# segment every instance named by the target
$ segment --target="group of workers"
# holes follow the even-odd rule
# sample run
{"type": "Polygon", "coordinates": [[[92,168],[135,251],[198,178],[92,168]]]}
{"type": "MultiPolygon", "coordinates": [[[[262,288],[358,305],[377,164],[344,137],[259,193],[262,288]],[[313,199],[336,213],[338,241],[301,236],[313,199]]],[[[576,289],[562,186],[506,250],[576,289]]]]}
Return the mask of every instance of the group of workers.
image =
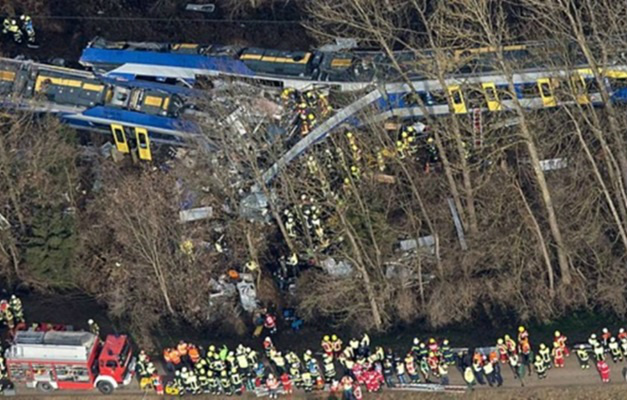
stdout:
{"type": "Polygon", "coordinates": [[[30,47],[37,47],[36,42],[35,31],[33,25],[32,18],[27,15],[23,14],[17,17],[6,16],[3,21],[3,33],[12,36],[14,42],[21,45],[24,41],[24,36],[26,37],[27,45],[30,47]]]}
{"type": "MultiPolygon", "coordinates": [[[[472,349],[453,349],[447,339],[437,340],[433,337],[425,341],[415,337],[411,346],[405,353],[371,345],[369,335],[363,334],[361,338],[352,338],[345,343],[338,335],[324,335],[319,350],[307,349],[300,355],[293,351],[279,351],[269,336],[263,340],[263,350],[261,354],[241,344],[233,350],[224,345],[219,349],[212,345],[205,351],[200,347],[181,341],[176,347],[163,350],[168,371],[175,377],[166,386],[165,392],[171,394],[185,394],[209,393],[229,396],[249,391],[275,398],[281,393],[290,394],[296,387],[306,393],[327,390],[334,396],[350,400],[363,398],[362,389],[368,392],[379,392],[384,387],[406,387],[421,383],[436,383],[445,386],[450,384],[448,368],[453,367],[459,371],[470,391],[477,385],[501,386],[504,382],[502,368],[510,368],[514,377],[523,386],[533,370],[539,379],[546,379],[551,368],[563,368],[570,353],[565,335],[556,330],[550,347],[542,342],[534,353],[528,330],[521,325],[516,336],[507,335],[498,339],[495,346],[472,349]]],[[[610,369],[606,359],[607,353],[616,364],[627,357],[627,333],[622,328],[615,338],[606,328],[599,338],[594,333],[586,344],[577,345],[573,348],[582,369],[588,369],[592,353],[602,382],[609,382],[610,369]]],[[[154,365],[142,351],[137,374],[147,382],[157,382],[154,365]]]]}
{"type": "Polygon", "coordinates": [[[14,330],[17,324],[24,324],[25,321],[22,303],[20,299],[16,295],[12,295],[8,301],[5,299],[0,300],[0,318],[5,326],[10,330],[14,330]]]}
{"type": "Polygon", "coordinates": [[[283,221],[287,235],[291,238],[297,239],[298,238],[304,239],[309,237],[317,249],[323,249],[329,246],[328,232],[325,229],[324,223],[325,219],[322,213],[322,209],[312,197],[302,194],[299,202],[292,207],[286,208],[283,212],[283,221]]]}
{"type": "Polygon", "coordinates": [[[327,117],[332,110],[328,100],[325,94],[318,90],[312,89],[305,91],[299,91],[293,88],[287,88],[282,91],[281,97],[284,107],[294,110],[298,115],[298,125],[302,136],[305,136],[315,128],[319,122],[319,118],[321,119],[327,117]]]}

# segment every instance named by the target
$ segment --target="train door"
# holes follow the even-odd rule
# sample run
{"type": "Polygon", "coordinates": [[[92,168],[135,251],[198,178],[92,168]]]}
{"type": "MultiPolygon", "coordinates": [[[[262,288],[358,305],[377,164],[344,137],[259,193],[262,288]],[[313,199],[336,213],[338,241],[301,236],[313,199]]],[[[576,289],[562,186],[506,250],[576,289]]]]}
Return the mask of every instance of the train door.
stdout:
{"type": "Polygon", "coordinates": [[[551,80],[547,78],[537,79],[537,84],[542,101],[545,107],[553,107],[557,105],[557,103],[553,91],[551,80]]]}
{"type": "Polygon", "coordinates": [[[135,128],[135,132],[139,157],[142,161],[143,160],[151,161],[152,159],[150,147],[150,141],[147,130],[143,128],[135,128]]]}
{"type": "Polygon", "coordinates": [[[574,94],[577,102],[582,105],[589,104],[590,100],[587,92],[586,83],[584,79],[578,74],[576,73],[571,76],[571,87],[574,94]]]}
{"type": "Polygon", "coordinates": [[[491,82],[487,82],[482,84],[482,86],[489,110],[492,111],[501,111],[501,105],[495,84],[491,82]]]}
{"type": "Polygon", "coordinates": [[[122,153],[129,153],[129,145],[126,136],[124,128],[122,125],[115,124],[111,124],[110,126],[112,134],[117,150],[122,153]]]}
{"type": "Polygon", "coordinates": [[[457,114],[463,113],[467,113],[467,110],[462,91],[460,85],[452,85],[448,87],[448,92],[451,97],[453,108],[453,112],[457,114]]]}

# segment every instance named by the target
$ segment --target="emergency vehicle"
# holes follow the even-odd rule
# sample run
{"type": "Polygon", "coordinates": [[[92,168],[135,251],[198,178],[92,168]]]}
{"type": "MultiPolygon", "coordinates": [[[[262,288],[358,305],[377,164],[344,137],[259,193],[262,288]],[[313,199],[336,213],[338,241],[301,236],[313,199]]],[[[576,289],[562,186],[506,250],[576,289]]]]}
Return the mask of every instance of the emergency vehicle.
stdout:
{"type": "Polygon", "coordinates": [[[96,388],[104,394],[111,394],[117,387],[130,384],[134,374],[136,361],[132,354],[131,345],[126,335],[108,335],[104,342],[90,332],[69,332],[49,331],[45,332],[21,331],[16,334],[14,342],[5,352],[5,358],[10,381],[17,383],[25,383],[27,387],[36,388],[44,392],[49,392],[56,389],[85,390],[96,388]]]}

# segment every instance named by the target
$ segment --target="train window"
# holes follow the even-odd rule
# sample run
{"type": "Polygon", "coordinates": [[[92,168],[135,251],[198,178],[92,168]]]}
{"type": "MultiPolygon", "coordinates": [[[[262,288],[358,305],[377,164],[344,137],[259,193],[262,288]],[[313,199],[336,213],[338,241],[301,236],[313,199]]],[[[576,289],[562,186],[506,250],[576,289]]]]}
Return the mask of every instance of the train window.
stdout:
{"type": "Polygon", "coordinates": [[[466,98],[467,104],[470,109],[485,108],[486,104],[484,94],[477,88],[470,87],[466,92],[466,98]]]}
{"type": "Polygon", "coordinates": [[[546,107],[552,107],[557,105],[556,99],[555,99],[553,91],[553,85],[550,79],[546,78],[537,80],[537,85],[539,89],[543,104],[546,107]]]}
{"type": "Polygon", "coordinates": [[[449,96],[451,96],[453,112],[456,113],[466,113],[467,111],[466,105],[464,99],[461,89],[459,85],[452,85],[448,87],[449,96]]]}
{"type": "Polygon", "coordinates": [[[483,83],[482,87],[484,92],[486,102],[490,111],[497,111],[501,109],[501,105],[499,99],[499,98],[495,84],[490,82],[486,82],[488,83],[483,83]]]}
{"type": "Polygon", "coordinates": [[[447,105],[448,103],[447,99],[443,91],[439,90],[435,91],[430,92],[430,96],[432,100],[432,104],[429,105],[447,105]]]}
{"type": "Polygon", "coordinates": [[[539,95],[539,90],[538,86],[534,83],[526,83],[521,85],[521,90],[523,98],[531,98],[538,97],[539,95]]]}
{"type": "Polygon", "coordinates": [[[509,101],[513,100],[514,96],[512,94],[506,86],[499,86],[496,93],[498,97],[502,100],[509,101]]]}

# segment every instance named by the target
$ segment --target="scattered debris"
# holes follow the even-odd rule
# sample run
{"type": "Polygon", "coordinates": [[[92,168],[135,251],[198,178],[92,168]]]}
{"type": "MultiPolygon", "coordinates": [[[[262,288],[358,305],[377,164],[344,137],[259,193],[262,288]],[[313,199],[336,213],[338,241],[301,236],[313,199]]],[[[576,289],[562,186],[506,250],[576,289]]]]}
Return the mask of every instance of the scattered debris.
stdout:
{"type": "Polygon", "coordinates": [[[320,47],[319,50],[323,52],[336,52],[338,51],[354,49],[358,47],[358,43],[356,38],[336,38],[334,44],[327,44],[320,47]]]}
{"type": "Polygon", "coordinates": [[[211,3],[207,4],[202,4],[188,3],[185,8],[186,11],[190,11],[206,13],[213,13],[215,10],[215,4],[211,3]]]}
{"type": "Polygon", "coordinates": [[[248,312],[252,312],[256,310],[259,306],[257,299],[256,287],[255,287],[253,275],[249,273],[240,274],[241,281],[236,284],[237,289],[239,293],[240,301],[243,309],[248,312]]]}
{"type": "Polygon", "coordinates": [[[199,207],[197,208],[183,210],[179,211],[179,219],[181,223],[190,222],[205,219],[211,218],[213,214],[213,207],[199,207]]]}
{"type": "Polygon", "coordinates": [[[343,261],[337,262],[334,258],[330,257],[321,262],[321,266],[329,275],[334,276],[342,277],[350,275],[353,271],[353,267],[350,263],[343,261]]]}
{"type": "Polygon", "coordinates": [[[541,169],[544,171],[549,171],[563,169],[567,167],[568,163],[567,159],[561,158],[553,158],[555,159],[551,159],[541,160],[540,163],[541,169]]]}

